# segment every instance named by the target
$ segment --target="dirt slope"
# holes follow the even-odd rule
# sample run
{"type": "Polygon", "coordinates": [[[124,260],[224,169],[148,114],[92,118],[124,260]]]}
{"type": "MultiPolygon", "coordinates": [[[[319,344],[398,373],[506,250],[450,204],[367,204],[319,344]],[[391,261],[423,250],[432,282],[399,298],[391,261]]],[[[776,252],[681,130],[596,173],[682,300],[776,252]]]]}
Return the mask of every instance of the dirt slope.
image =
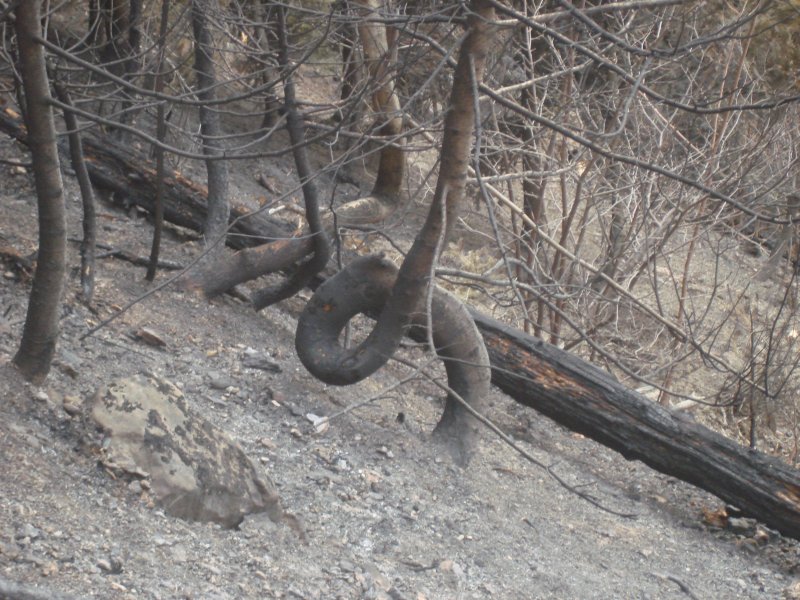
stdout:
{"type": "MultiPolygon", "coordinates": [[[[740,532],[711,530],[703,522],[700,510],[720,507],[717,500],[623,458],[495,395],[491,415],[559,476],[595,496],[605,507],[636,516],[630,519],[605,512],[571,494],[539,468],[529,464],[487,434],[479,455],[467,470],[459,470],[428,434],[442,407],[432,386],[417,381],[386,393],[382,399],[334,420],[326,434],[316,435],[305,414],[328,415],[355,401],[377,395],[407,373],[404,366],[391,365],[370,381],[342,390],[315,383],[295,359],[292,338],[298,299],[258,314],[230,297],[209,303],[169,288],[146,299],[94,336],[81,340],[88,327],[149,289],[139,268],[115,259],[103,259],[98,264],[97,315],[76,301],[77,281],[71,277],[65,305],[58,363],[44,389],[27,387],[8,364],[19,338],[30,283],[7,263],[0,278],[0,579],[89,598],[384,598],[401,599],[502,598],[561,598],[700,599],[800,597],[796,579],[799,554],[797,544],[746,524],[740,532]],[[180,386],[196,410],[232,435],[277,483],[285,504],[303,523],[309,538],[305,545],[290,528],[271,523],[266,516],[248,517],[238,531],[175,520],[153,506],[141,482],[112,477],[81,444],[87,433],[65,409],[90,398],[102,383],[136,373],[154,373],[180,386]],[[279,373],[244,367],[248,349],[265,352],[281,367],[279,373]],[[132,335],[142,327],[154,328],[167,344],[164,349],[147,345],[132,335]]],[[[3,167],[0,207],[0,237],[26,253],[35,247],[34,199],[27,174],[12,175],[3,167]]],[[[151,229],[147,222],[102,206],[100,241],[145,255],[151,229]]],[[[185,263],[198,251],[198,244],[170,236],[163,257],[185,263]]],[[[70,232],[79,237],[79,206],[70,187],[70,232]]],[[[71,265],[76,266],[75,244],[71,248],[71,265]]]]}

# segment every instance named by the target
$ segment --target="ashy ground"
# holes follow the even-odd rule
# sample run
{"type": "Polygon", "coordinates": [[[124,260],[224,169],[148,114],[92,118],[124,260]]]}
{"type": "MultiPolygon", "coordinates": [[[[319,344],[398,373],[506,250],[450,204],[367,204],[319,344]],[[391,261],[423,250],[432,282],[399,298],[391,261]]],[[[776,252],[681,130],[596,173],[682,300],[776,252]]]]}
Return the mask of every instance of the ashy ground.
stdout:
{"type": "MultiPolygon", "coordinates": [[[[749,521],[736,521],[735,529],[716,530],[703,515],[721,507],[720,501],[678,481],[649,470],[562,428],[496,392],[489,415],[562,479],[595,497],[606,511],[579,498],[488,433],[469,469],[459,469],[429,434],[442,407],[434,387],[419,380],[392,388],[408,371],[393,363],[367,382],[345,389],[326,387],[307,375],[294,354],[292,335],[302,299],[296,298],[257,314],[246,304],[228,297],[209,302],[168,287],[146,298],[95,334],[83,338],[88,329],[152,288],[140,268],[112,257],[99,260],[96,299],[91,310],[76,299],[78,288],[74,269],[68,283],[56,366],[41,389],[24,384],[9,364],[19,340],[30,283],[13,265],[4,263],[0,280],[0,580],[81,598],[214,599],[268,598],[513,599],[755,599],[800,598],[798,545],[749,521]],[[76,415],[102,384],[135,374],[155,375],[179,386],[195,411],[229,433],[276,483],[286,508],[300,520],[308,537],[304,543],[291,528],[254,514],[234,530],[167,517],[152,501],[145,482],[106,471],[91,450],[91,434],[76,415]],[[377,400],[332,420],[326,432],[317,434],[307,415],[328,415],[373,396],[377,400]],[[266,370],[245,366],[252,351],[268,355],[280,369],[266,370]],[[137,334],[145,327],[167,344],[158,348],[137,334]]],[[[34,197],[28,174],[1,167],[0,230],[2,241],[26,253],[35,249],[34,197]]],[[[100,205],[100,242],[145,256],[152,227],[140,216],[100,205]]],[[[163,257],[184,264],[198,253],[198,243],[170,234],[163,257]]],[[[80,206],[69,177],[70,236],[80,238],[80,206]]],[[[76,244],[70,243],[70,266],[77,266],[76,244]]],[[[422,359],[420,350],[406,349],[410,358],[422,359]]]]}

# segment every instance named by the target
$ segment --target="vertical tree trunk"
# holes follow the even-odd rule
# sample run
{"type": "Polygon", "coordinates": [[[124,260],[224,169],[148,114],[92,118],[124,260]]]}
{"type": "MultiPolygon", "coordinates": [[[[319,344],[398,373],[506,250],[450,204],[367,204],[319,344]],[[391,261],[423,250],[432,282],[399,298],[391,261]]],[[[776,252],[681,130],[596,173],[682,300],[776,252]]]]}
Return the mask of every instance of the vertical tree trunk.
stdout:
{"type": "MultiPolygon", "coordinates": [[[[358,27],[364,54],[364,61],[369,73],[371,82],[375,87],[372,97],[373,108],[378,114],[381,123],[379,134],[389,138],[396,138],[402,133],[403,121],[399,99],[395,90],[394,76],[391,72],[391,52],[386,26],[378,21],[380,14],[380,0],[364,0],[359,11],[360,21],[358,27]]],[[[398,141],[394,140],[392,145],[384,146],[380,154],[380,158],[373,195],[397,203],[404,174],[404,158],[402,149],[396,145],[398,141]]]]}
{"type": "Polygon", "coordinates": [[[66,265],[65,257],[66,239],[65,207],[56,138],[43,48],[34,40],[41,35],[39,1],[21,2],[15,10],[16,22],[15,26],[20,60],[20,69],[26,102],[26,125],[28,129],[38,204],[39,242],[38,258],[21,343],[14,362],[28,380],[39,383],[47,377],[54,352],[59,331],[59,317],[66,265]]]}
{"type": "MultiPolygon", "coordinates": [[[[153,220],[154,228],[148,267],[145,277],[147,281],[154,281],[160,252],[160,245],[164,219],[164,186],[165,170],[164,149],[156,144],[153,148],[156,164],[156,175],[153,220]]],[[[160,25],[159,30],[156,71],[154,81],[154,91],[159,94],[163,92],[164,82],[164,76],[163,69],[164,65],[170,6],[169,0],[162,0],[160,25]]],[[[158,104],[157,113],[156,138],[158,142],[163,142],[166,136],[166,108],[164,100],[158,104]]]]}
{"type": "Polygon", "coordinates": [[[230,211],[228,199],[228,174],[227,165],[223,160],[213,159],[225,153],[220,140],[221,130],[219,114],[214,104],[216,97],[215,87],[217,83],[213,58],[214,54],[213,41],[208,26],[208,16],[213,0],[192,0],[191,14],[195,46],[195,65],[197,92],[198,99],[202,101],[199,111],[203,154],[210,158],[206,162],[208,185],[208,212],[204,230],[206,245],[225,235],[230,211]]]}
{"type": "MultiPolygon", "coordinates": [[[[63,115],[64,121],[67,129],[71,163],[76,175],[81,193],[83,213],[83,237],[80,248],[81,262],[80,275],[82,299],[88,304],[92,301],[94,289],[96,230],[96,214],[94,194],[90,178],[85,161],[81,136],[76,117],[72,111],[64,108],[63,115]]],[[[54,82],[54,89],[58,98],[64,105],[71,107],[72,103],[66,88],[54,82]]]]}

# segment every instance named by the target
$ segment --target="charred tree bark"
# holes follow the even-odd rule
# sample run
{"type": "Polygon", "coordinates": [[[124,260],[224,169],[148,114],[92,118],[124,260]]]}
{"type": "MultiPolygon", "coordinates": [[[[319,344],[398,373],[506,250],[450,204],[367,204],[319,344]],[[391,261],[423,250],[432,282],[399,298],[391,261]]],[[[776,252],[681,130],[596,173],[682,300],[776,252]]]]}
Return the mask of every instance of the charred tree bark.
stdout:
{"type": "MultiPolygon", "coordinates": [[[[299,319],[295,345],[300,358],[310,371],[323,369],[328,377],[326,381],[337,386],[352,383],[349,370],[351,365],[341,365],[340,334],[351,318],[360,313],[379,315],[384,308],[396,284],[398,270],[392,263],[377,255],[356,258],[343,270],[320,286],[299,319]],[[338,379],[336,369],[341,369],[342,376],[338,379]]],[[[448,378],[448,385],[457,396],[477,411],[481,412],[489,392],[488,354],[467,308],[453,295],[440,288],[434,288],[431,305],[432,339],[436,353],[444,362],[448,378]]],[[[436,428],[436,433],[445,439],[457,463],[466,465],[477,443],[478,424],[464,408],[457,398],[450,394],[447,398],[444,412],[436,428]]],[[[417,338],[425,339],[428,325],[426,311],[412,314],[411,323],[417,338]]]]}
{"type": "MultiPolygon", "coordinates": [[[[475,105],[473,94],[483,74],[495,9],[485,0],[474,0],[471,5],[473,11],[468,24],[469,32],[461,47],[455,73],[449,111],[446,118],[437,185],[426,220],[395,277],[389,263],[377,257],[356,260],[319,288],[300,316],[296,338],[296,346],[303,365],[318,379],[336,385],[347,385],[363,380],[385,364],[394,353],[410,325],[428,321],[428,307],[424,304],[438,255],[445,246],[464,199],[464,188],[474,129],[475,105]],[[344,348],[339,343],[339,335],[351,316],[365,310],[380,313],[373,329],[365,340],[354,348],[344,348]]],[[[430,310],[434,346],[445,353],[454,352],[459,360],[445,360],[450,386],[470,405],[478,408],[489,391],[489,371],[483,344],[467,312],[456,299],[434,292],[430,310]]],[[[459,403],[449,397],[448,407],[438,429],[449,431],[451,440],[459,440],[456,459],[463,464],[469,460],[469,447],[475,444],[475,426],[468,411],[459,403]]]]}
{"type": "Polygon", "coordinates": [[[49,372],[59,333],[59,318],[66,268],[66,215],[55,128],[50,100],[49,83],[46,71],[44,50],[35,40],[41,33],[39,2],[21,2],[15,10],[15,26],[20,62],[19,68],[22,79],[26,104],[25,116],[32,159],[38,211],[39,243],[37,262],[20,346],[13,360],[27,380],[40,384],[49,372]]]}
{"type": "Polygon", "coordinates": [[[195,60],[194,67],[196,75],[197,97],[202,102],[199,108],[199,116],[203,154],[207,156],[206,167],[208,186],[207,190],[208,210],[204,227],[204,231],[206,244],[212,244],[219,238],[225,235],[230,214],[230,208],[228,200],[228,173],[226,161],[219,159],[225,153],[220,141],[222,137],[219,111],[215,107],[217,82],[214,61],[213,40],[207,24],[211,4],[210,0],[191,0],[191,16],[195,47],[195,60]]]}
{"type": "MultiPolygon", "coordinates": [[[[155,208],[153,215],[153,235],[151,243],[150,259],[145,277],[146,281],[154,281],[159,262],[160,247],[164,221],[164,193],[165,153],[163,148],[156,144],[153,149],[156,165],[156,187],[154,200],[155,208]]],[[[166,40],[169,23],[169,0],[162,0],[159,33],[157,43],[157,60],[154,79],[154,91],[159,94],[163,92],[164,82],[164,75],[163,71],[166,47],[166,40]]],[[[156,140],[162,143],[166,136],[167,128],[166,105],[163,101],[158,104],[156,118],[156,140]]]]}
{"type": "MultiPolygon", "coordinates": [[[[96,215],[94,194],[84,158],[83,146],[81,136],[75,115],[68,110],[63,110],[63,117],[68,133],[68,140],[71,164],[78,180],[82,200],[83,216],[82,224],[83,236],[80,247],[81,263],[80,271],[81,293],[84,302],[91,303],[94,290],[96,231],[96,215]]],[[[72,106],[71,100],[65,88],[58,83],[54,83],[53,87],[60,101],[68,106],[72,106]]]]}
{"type": "MultiPolygon", "coordinates": [[[[324,356],[305,355],[304,365],[314,376],[323,381],[343,385],[360,381],[376,371],[393,355],[414,315],[422,309],[421,302],[425,296],[437,254],[447,243],[448,234],[463,203],[465,183],[474,127],[473,78],[481,80],[490,38],[494,9],[486,0],[476,0],[472,4],[473,13],[469,21],[469,33],[462,44],[455,73],[449,111],[445,120],[438,180],[427,218],[401,266],[392,290],[371,333],[360,345],[347,349],[341,348],[334,354],[331,346],[324,356]]],[[[306,311],[308,319],[322,327],[327,314],[324,303],[318,306],[312,298],[306,311]]]]}
{"type": "Polygon", "coordinates": [[[399,99],[396,93],[394,77],[391,71],[391,54],[386,26],[379,22],[379,0],[367,0],[359,4],[358,12],[361,19],[358,26],[358,30],[362,45],[365,63],[372,82],[376,87],[372,97],[373,108],[381,122],[378,133],[387,138],[387,145],[381,150],[377,175],[372,194],[381,200],[396,203],[399,199],[405,168],[403,151],[399,144],[399,138],[402,133],[403,121],[399,99]]]}
{"type": "Polygon", "coordinates": [[[292,66],[290,65],[285,8],[278,6],[278,30],[280,63],[284,80],[284,96],[287,120],[287,128],[292,145],[294,158],[304,197],[305,211],[313,252],[313,256],[299,267],[291,276],[276,287],[264,288],[255,293],[252,298],[253,305],[258,310],[293,296],[306,286],[312,278],[325,268],[331,255],[331,247],[320,216],[318,192],[307,153],[303,121],[298,112],[292,66]]]}

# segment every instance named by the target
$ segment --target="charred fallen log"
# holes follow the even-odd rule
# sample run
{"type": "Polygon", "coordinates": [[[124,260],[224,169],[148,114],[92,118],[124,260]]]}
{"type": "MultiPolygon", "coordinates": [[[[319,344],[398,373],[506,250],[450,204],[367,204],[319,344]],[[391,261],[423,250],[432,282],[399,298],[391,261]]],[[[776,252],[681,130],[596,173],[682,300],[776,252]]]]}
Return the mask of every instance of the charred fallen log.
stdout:
{"type": "MultiPolygon", "coordinates": [[[[92,184],[113,202],[123,207],[137,206],[152,214],[155,208],[156,188],[156,167],[144,154],[129,145],[122,145],[108,136],[84,135],[82,139],[86,164],[92,184]]],[[[171,223],[195,231],[201,231],[207,210],[207,188],[176,172],[170,172],[165,180],[165,219],[171,223]]],[[[253,214],[242,206],[232,206],[230,220],[233,225],[227,242],[232,248],[239,249],[254,246],[277,239],[282,239],[291,235],[291,228],[260,213],[253,214]]],[[[0,111],[0,130],[27,145],[27,133],[20,117],[16,111],[6,108],[0,111]]],[[[67,143],[63,139],[58,148],[69,165],[69,157],[67,143]]]]}
{"type": "Polygon", "coordinates": [[[744,447],[705,427],[648,400],[620,383],[607,373],[569,353],[474,311],[472,315],[484,338],[492,367],[492,382],[518,402],[534,409],[570,429],[583,434],[620,453],[628,460],[639,460],[656,470],[690,483],[710,492],[784,534],[800,539],[800,473],[778,459],[744,447]]]}

